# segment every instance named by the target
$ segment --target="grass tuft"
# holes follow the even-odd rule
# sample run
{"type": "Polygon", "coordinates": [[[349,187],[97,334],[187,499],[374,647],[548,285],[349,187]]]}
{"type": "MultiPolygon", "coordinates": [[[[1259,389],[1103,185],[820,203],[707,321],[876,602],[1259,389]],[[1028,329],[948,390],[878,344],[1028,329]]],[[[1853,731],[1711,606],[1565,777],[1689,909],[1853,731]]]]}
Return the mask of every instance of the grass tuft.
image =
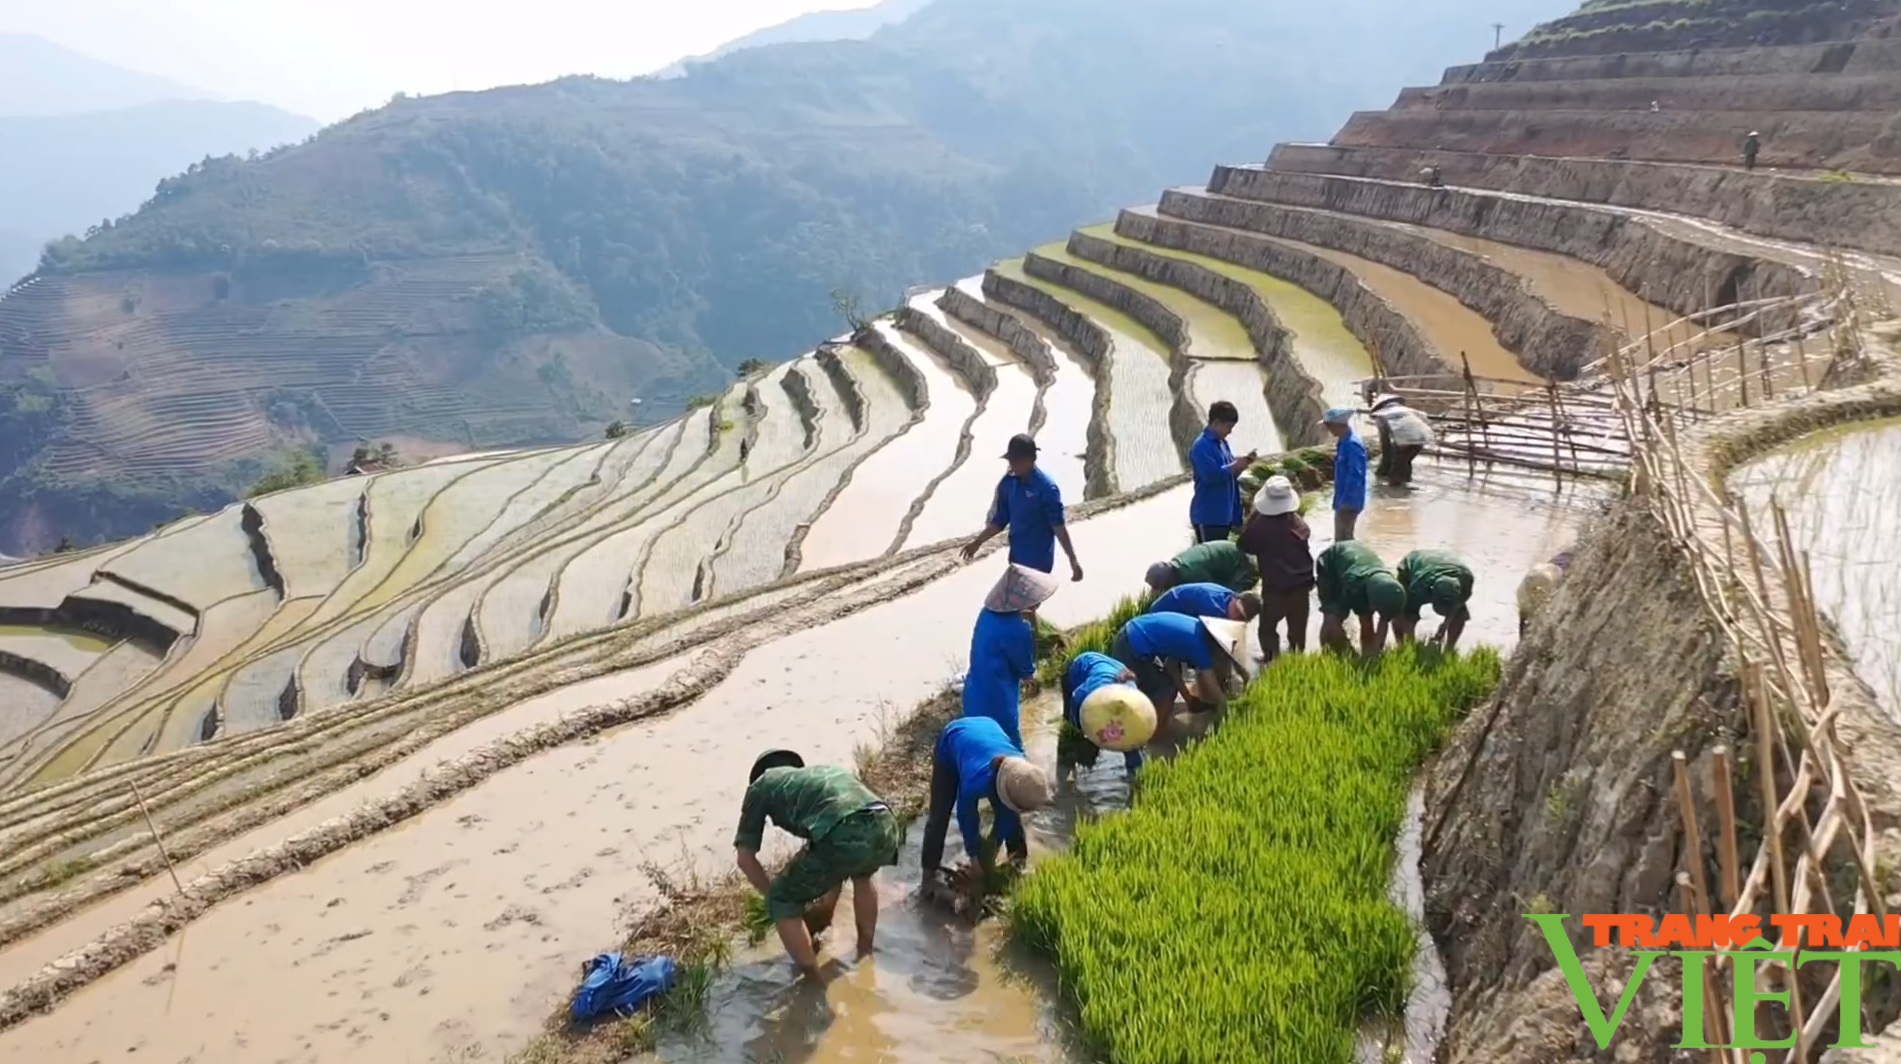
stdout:
{"type": "Polygon", "coordinates": [[[1058,687],[1070,661],[1088,650],[1107,654],[1113,637],[1127,621],[1145,611],[1153,596],[1145,591],[1141,595],[1122,597],[1106,616],[1078,627],[1062,638],[1060,643],[1053,645],[1053,652],[1039,661],[1036,679],[1043,686],[1058,687]]]}
{"type": "Polygon", "coordinates": [[[1347,1064],[1361,1020],[1403,1013],[1415,943],[1411,921],[1386,897],[1389,871],[1412,777],[1457,720],[1497,685],[1500,658],[1488,648],[1453,656],[1412,645],[1368,664],[1334,655],[1283,655],[1235,701],[1220,730],[1174,759],[1149,765],[1135,806],[1125,814],[1081,825],[1070,853],[1047,861],[1017,887],[1012,904],[1013,927],[1027,942],[1054,955],[1089,1038],[1121,1064],[1221,1064],[1241,1060],[1347,1064]]]}

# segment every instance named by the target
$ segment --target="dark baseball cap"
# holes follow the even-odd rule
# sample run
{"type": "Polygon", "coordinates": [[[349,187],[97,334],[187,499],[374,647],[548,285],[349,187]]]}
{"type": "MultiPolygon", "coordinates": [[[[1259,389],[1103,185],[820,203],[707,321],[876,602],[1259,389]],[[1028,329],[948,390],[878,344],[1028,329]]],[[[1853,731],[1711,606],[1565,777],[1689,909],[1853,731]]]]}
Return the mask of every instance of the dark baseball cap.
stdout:
{"type": "Polygon", "coordinates": [[[1002,457],[1006,459],[1035,458],[1040,451],[1032,436],[1026,434],[1017,434],[1010,439],[1005,453],[1002,457]]]}

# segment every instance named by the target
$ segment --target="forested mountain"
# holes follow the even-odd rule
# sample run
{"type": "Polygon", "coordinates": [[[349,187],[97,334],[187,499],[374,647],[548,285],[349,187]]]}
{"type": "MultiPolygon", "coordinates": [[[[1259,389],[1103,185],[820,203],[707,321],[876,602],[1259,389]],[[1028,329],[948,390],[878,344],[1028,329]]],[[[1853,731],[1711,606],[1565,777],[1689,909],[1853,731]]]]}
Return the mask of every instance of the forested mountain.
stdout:
{"type": "MultiPolygon", "coordinates": [[[[1201,181],[1214,161],[1261,157],[1275,140],[1326,136],[1351,109],[1385,105],[1393,84],[1419,80],[1489,40],[1494,3],[1345,0],[1324,6],[1191,0],[942,0],[867,40],[749,47],[670,79],[569,78],[543,85],[394,101],[281,152],[216,159],[164,182],[135,216],[48,250],[40,281],[0,304],[0,380],[49,366],[65,391],[25,429],[0,415],[0,511],[32,509],[34,528],[78,526],[81,536],[132,531],[177,505],[225,498],[275,448],[391,434],[477,447],[589,435],[637,395],[645,418],[668,415],[749,357],[785,358],[840,330],[826,295],[841,286],[887,305],[909,284],[955,277],[1173,183],[1201,181]],[[220,395],[202,437],[156,456],[142,449],[158,430],[102,431],[118,424],[164,425],[184,379],[220,395]],[[247,351],[289,360],[247,376],[247,351]]],[[[1551,0],[1519,13],[1526,20],[1563,9],[1551,0]]]]}
{"type": "Polygon", "coordinates": [[[302,139],[318,129],[316,121],[261,104],[170,99],[98,113],[0,117],[0,220],[0,285],[13,281],[35,267],[41,244],[67,234],[83,234],[87,228],[131,210],[151,195],[157,181],[207,157],[268,148],[302,139]]]}

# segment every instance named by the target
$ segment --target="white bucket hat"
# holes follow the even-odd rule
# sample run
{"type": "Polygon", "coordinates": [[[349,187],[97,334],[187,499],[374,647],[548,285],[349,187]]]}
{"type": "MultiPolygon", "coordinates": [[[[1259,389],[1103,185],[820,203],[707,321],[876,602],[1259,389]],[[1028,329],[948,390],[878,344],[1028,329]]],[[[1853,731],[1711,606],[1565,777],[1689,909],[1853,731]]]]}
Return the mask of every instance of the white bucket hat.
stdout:
{"type": "Polygon", "coordinates": [[[1269,516],[1281,515],[1293,512],[1299,508],[1299,497],[1288,478],[1279,474],[1268,478],[1254,498],[1253,507],[1256,513],[1269,516]]]}
{"type": "Polygon", "coordinates": [[[1246,672],[1244,663],[1247,631],[1247,623],[1224,618],[1204,617],[1199,619],[1204,629],[1213,637],[1215,642],[1232,664],[1246,672]]]}
{"type": "Polygon", "coordinates": [[[986,596],[983,607],[994,612],[1011,613],[1034,609],[1054,595],[1061,586],[1055,575],[1012,563],[986,596]]]}

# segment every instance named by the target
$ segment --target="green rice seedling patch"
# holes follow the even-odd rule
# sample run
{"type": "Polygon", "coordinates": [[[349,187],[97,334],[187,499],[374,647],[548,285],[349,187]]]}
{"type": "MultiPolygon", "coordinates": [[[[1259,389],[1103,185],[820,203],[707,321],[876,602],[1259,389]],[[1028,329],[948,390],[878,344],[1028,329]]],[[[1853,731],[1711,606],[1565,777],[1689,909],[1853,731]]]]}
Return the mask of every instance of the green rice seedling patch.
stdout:
{"type": "Polygon", "coordinates": [[[1218,730],[1177,757],[1146,766],[1129,812],[1080,825],[1072,850],[1045,862],[1017,887],[1011,908],[1014,931],[1056,959],[1085,1031],[1107,1058],[1126,1064],[1225,1064],[1246,1059],[1296,1064],[1347,1064],[1361,1021],[1403,1013],[1415,940],[1409,918],[1387,899],[1388,875],[1412,777],[1457,720],[1495,687],[1501,662],[1490,648],[1449,656],[1414,645],[1366,663],[1333,655],[1283,655],[1235,701],[1218,730]]]}

